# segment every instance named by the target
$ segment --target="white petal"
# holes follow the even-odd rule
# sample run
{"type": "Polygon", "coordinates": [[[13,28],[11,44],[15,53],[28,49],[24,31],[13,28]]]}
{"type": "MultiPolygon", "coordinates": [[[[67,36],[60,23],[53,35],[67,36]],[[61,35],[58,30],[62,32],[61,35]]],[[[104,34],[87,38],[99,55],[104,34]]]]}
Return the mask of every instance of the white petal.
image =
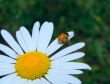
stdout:
{"type": "Polygon", "coordinates": [[[20,29],[20,31],[26,43],[26,44],[28,47],[30,51],[35,51],[34,48],[33,42],[28,30],[24,27],[22,26],[20,29]]]}
{"type": "Polygon", "coordinates": [[[85,44],[86,43],[80,42],[78,43],[77,43],[66,48],[60,51],[51,57],[50,59],[53,60],[55,59],[63,56],[75,51],[85,46],[85,44]]]}
{"type": "Polygon", "coordinates": [[[38,46],[37,50],[45,53],[47,48],[52,36],[53,32],[53,23],[49,22],[51,23],[47,22],[44,22],[42,26],[41,27],[38,39],[38,43],[37,46],[38,46]]]}
{"type": "Polygon", "coordinates": [[[24,79],[16,75],[16,77],[12,80],[11,80],[10,84],[16,84],[14,83],[19,84],[41,84],[41,80],[39,79],[34,80],[30,80],[24,79]]]}
{"type": "Polygon", "coordinates": [[[23,79],[19,77],[15,74],[14,75],[15,77],[7,84],[31,84],[31,83],[27,81],[29,80],[23,79]]]}
{"type": "MultiPolygon", "coordinates": [[[[65,44],[59,44],[58,42],[58,38],[56,38],[48,47],[46,53],[48,55],[52,54],[53,53],[57,50],[62,46],[65,44]]],[[[74,36],[74,32],[72,31],[66,33],[70,34],[69,35],[69,40],[74,36]]]]}
{"type": "Polygon", "coordinates": [[[35,79],[37,80],[32,81],[30,84],[42,84],[40,79],[35,79]]]}
{"type": "Polygon", "coordinates": [[[65,77],[65,81],[66,79],[69,83],[70,81],[70,84],[81,84],[81,81],[77,78],[73,76],[69,75],[66,75],[65,77]]]}
{"type": "Polygon", "coordinates": [[[82,74],[83,72],[84,71],[78,70],[79,72],[80,73],[72,72],[76,69],[65,67],[54,67],[56,68],[52,68],[47,72],[49,73],[53,72],[58,73],[58,70],[60,74],[66,74],[70,74],[71,71],[73,74],[82,74]],[[60,72],[61,72],[62,73],[60,73],[60,72]]]}
{"type": "Polygon", "coordinates": [[[51,67],[53,68],[57,68],[66,69],[64,68],[73,69],[89,69],[90,71],[91,67],[90,66],[84,63],[71,62],[65,62],[67,63],[54,64],[53,63],[51,67]]]}
{"type": "Polygon", "coordinates": [[[32,33],[32,37],[33,43],[35,50],[37,49],[37,44],[39,32],[40,24],[39,22],[36,22],[33,27],[32,33]]]}
{"type": "Polygon", "coordinates": [[[17,76],[16,72],[14,75],[15,77],[7,84],[42,84],[39,82],[35,82],[38,81],[40,79],[34,80],[30,80],[24,79],[18,76],[17,76]]]}
{"type": "Polygon", "coordinates": [[[0,76],[1,76],[13,73],[14,71],[15,73],[15,69],[13,68],[9,68],[7,69],[0,69],[0,76]]]}
{"type": "MultiPolygon", "coordinates": [[[[68,82],[67,84],[72,84],[70,83],[75,84],[81,84],[81,81],[75,77],[71,76],[72,75],[60,74],[52,74],[53,76],[58,78],[63,81],[68,82]]],[[[62,82],[62,84],[63,84],[63,83],[62,82]]]]}
{"type": "MultiPolygon", "coordinates": [[[[8,80],[8,83],[3,82],[5,83],[2,84],[41,84],[41,81],[38,79],[33,81],[29,80],[23,79],[15,74],[14,75],[13,80],[12,78],[9,82],[8,80]]],[[[5,79],[5,81],[6,81],[6,80],[5,79]]]]}
{"type": "Polygon", "coordinates": [[[15,63],[16,61],[16,60],[4,55],[0,55],[0,62],[5,63],[15,63]]]}
{"type": "Polygon", "coordinates": [[[14,83],[19,84],[41,84],[41,80],[39,79],[33,80],[29,80],[22,78],[19,76],[18,76],[15,74],[16,77],[12,80],[10,80],[12,81],[8,83],[12,84],[16,84],[14,83]]]}
{"type": "Polygon", "coordinates": [[[70,54],[57,59],[53,60],[52,63],[54,64],[58,63],[62,63],[66,62],[80,58],[84,56],[85,54],[82,52],[76,52],[71,54],[70,54]]]}
{"type": "Polygon", "coordinates": [[[48,73],[61,74],[82,74],[84,72],[80,70],[66,69],[68,70],[61,69],[63,70],[59,69],[53,69],[55,68],[51,69],[50,70],[48,73]]]}
{"type": "MultiPolygon", "coordinates": [[[[10,81],[14,78],[15,78],[15,75],[13,74],[6,76],[0,79],[0,84],[9,84],[10,81]]],[[[14,84],[16,83],[15,81],[14,84]]]]}
{"type": "Polygon", "coordinates": [[[25,41],[23,36],[22,35],[20,31],[17,31],[16,33],[16,37],[20,45],[25,52],[29,52],[29,49],[25,41]]]}
{"type": "Polygon", "coordinates": [[[59,79],[58,78],[57,76],[56,79],[53,75],[49,74],[45,75],[45,77],[53,84],[68,84],[66,82],[59,79]]]}
{"type": "Polygon", "coordinates": [[[17,56],[17,55],[13,50],[6,46],[2,44],[0,44],[0,50],[9,56],[13,58],[16,58],[17,56]]]}
{"type": "Polygon", "coordinates": [[[2,36],[9,45],[10,46],[20,55],[24,54],[23,53],[22,49],[21,48],[11,35],[10,33],[5,30],[1,30],[1,34],[2,36]]]}
{"type": "Polygon", "coordinates": [[[8,63],[4,63],[0,62],[0,69],[9,69],[10,68],[15,69],[15,65],[13,64],[8,63]]]}
{"type": "Polygon", "coordinates": [[[52,84],[48,82],[45,78],[41,78],[41,80],[42,84],[52,84]]]}

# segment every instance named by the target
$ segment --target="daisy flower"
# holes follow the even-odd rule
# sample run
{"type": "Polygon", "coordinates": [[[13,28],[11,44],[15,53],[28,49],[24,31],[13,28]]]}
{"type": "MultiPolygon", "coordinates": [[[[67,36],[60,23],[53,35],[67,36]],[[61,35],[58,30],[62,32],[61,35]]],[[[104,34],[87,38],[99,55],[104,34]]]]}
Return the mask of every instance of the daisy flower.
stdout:
{"type": "MultiPolygon", "coordinates": [[[[0,55],[0,76],[2,77],[0,80],[0,84],[81,84],[81,81],[77,78],[72,75],[74,75],[83,73],[82,69],[91,69],[89,65],[85,64],[86,63],[73,62],[71,61],[82,57],[85,55],[83,52],[74,52],[77,50],[85,46],[85,43],[81,42],[71,45],[70,46],[65,48],[58,52],[55,52],[65,44],[63,43],[58,43],[58,38],[56,38],[51,44],[50,42],[53,32],[54,27],[52,22],[44,22],[41,27],[39,22],[36,22],[33,27],[32,34],[31,36],[29,32],[23,25],[16,33],[16,41],[9,32],[3,29],[2,31],[1,29],[1,34],[4,39],[9,46],[3,45],[5,44],[0,44],[0,51],[4,52],[2,53],[4,54],[0,55]]],[[[67,31],[69,38],[68,36],[68,41],[74,36],[74,32],[72,31],[68,32],[67,31]]]]}

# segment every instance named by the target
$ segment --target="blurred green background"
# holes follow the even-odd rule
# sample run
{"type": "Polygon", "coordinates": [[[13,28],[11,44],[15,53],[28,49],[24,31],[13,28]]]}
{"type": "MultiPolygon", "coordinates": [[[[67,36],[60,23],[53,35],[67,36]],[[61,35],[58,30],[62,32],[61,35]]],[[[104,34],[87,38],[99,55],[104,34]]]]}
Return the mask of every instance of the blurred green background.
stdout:
{"type": "MultiPolygon", "coordinates": [[[[84,41],[86,43],[86,47],[82,49],[86,54],[86,56],[80,60],[79,61],[87,63],[92,67],[92,70],[90,71],[85,71],[85,73],[81,75],[77,76],[82,80],[83,84],[110,84],[110,0],[0,0],[0,29],[5,29],[12,33],[15,37],[15,33],[19,28],[19,27],[23,25],[27,27],[30,31],[31,33],[32,26],[36,20],[41,22],[41,24],[45,21],[51,21],[53,22],[55,27],[53,39],[58,36],[61,32],[65,32],[73,30],[75,33],[75,37],[65,45],[69,45],[80,41],[84,41]]],[[[0,41],[3,42],[2,38],[0,37],[1,38],[0,41]]]]}

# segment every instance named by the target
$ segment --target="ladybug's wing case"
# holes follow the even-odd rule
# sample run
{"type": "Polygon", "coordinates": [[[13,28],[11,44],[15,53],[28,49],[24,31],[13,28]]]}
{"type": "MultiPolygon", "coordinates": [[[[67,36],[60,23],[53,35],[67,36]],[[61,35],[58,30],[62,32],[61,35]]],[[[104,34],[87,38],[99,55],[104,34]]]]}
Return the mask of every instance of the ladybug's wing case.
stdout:
{"type": "Polygon", "coordinates": [[[60,34],[58,37],[58,43],[62,44],[60,43],[62,43],[62,39],[60,34]]]}

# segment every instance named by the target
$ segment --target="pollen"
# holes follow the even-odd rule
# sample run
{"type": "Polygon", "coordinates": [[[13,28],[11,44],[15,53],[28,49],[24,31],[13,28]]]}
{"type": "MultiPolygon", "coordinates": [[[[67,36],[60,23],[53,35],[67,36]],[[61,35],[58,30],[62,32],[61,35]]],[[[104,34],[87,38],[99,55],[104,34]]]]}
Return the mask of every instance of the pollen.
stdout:
{"type": "Polygon", "coordinates": [[[26,53],[20,56],[18,56],[18,59],[17,59],[15,67],[17,75],[21,77],[22,78],[30,80],[35,80],[35,79],[43,77],[44,75],[48,73],[48,69],[49,70],[51,65],[49,57],[45,54],[41,52],[30,52],[26,53]]]}

